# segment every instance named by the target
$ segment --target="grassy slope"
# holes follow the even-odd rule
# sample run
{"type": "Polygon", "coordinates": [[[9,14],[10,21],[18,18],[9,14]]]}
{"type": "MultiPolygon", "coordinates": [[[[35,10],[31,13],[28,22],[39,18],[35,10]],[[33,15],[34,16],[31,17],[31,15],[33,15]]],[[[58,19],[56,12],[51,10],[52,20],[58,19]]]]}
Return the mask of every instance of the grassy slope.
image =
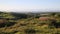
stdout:
{"type": "MultiPolygon", "coordinates": [[[[33,33],[38,34],[60,34],[60,28],[55,28],[53,25],[52,27],[48,25],[43,24],[42,26],[42,23],[47,23],[47,24],[51,22],[47,21],[43,21],[45,22],[39,20],[39,18],[27,18],[25,19],[17,19],[15,24],[12,26],[0,28],[0,33],[3,34],[24,34],[28,33],[27,30],[31,30],[29,29],[36,31],[33,33]]],[[[55,18],[58,20],[56,21],[60,20],[59,18],[55,18]]],[[[30,31],[30,33],[31,33],[31,32],[30,31]]]]}

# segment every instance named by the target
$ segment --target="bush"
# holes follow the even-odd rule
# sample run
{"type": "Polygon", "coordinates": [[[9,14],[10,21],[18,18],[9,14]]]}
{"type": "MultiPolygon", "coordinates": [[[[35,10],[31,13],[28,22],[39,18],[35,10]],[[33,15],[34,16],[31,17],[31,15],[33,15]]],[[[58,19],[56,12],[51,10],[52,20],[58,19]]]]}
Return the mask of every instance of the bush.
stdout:
{"type": "Polygon", "coordinates": [[[25,32],[27,34],[36,34],[36,31],[33,29],[26,29],[25,32]]]}

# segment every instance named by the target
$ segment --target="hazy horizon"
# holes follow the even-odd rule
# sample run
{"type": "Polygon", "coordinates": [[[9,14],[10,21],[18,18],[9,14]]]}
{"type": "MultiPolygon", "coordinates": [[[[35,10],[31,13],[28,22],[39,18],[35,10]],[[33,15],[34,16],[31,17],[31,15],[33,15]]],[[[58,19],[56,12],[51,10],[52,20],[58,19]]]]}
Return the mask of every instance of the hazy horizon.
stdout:
{"type": "Polygon", "coordinates": [[[27,12],[36,11],[45,11],[56,10],[60,10],[60,0],[0,0],[0,11],[8,11],[6,12],[11,11],[21,11],[22,13],[22,11],[26,12],[27,10],[27,12]]]}

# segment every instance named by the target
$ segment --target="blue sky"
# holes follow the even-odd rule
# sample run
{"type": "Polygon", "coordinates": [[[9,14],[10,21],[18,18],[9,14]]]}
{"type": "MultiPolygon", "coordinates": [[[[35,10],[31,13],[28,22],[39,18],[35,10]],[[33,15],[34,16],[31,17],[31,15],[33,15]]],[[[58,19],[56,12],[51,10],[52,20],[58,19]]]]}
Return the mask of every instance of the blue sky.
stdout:
{"type": "Polygon", "coordinates": [[[14,10],[19,11],[34,11],[47,10],[60,10],[60,0],[0,0],[0,10],[9,11],[13,10],[14,12],[14,10]]]}

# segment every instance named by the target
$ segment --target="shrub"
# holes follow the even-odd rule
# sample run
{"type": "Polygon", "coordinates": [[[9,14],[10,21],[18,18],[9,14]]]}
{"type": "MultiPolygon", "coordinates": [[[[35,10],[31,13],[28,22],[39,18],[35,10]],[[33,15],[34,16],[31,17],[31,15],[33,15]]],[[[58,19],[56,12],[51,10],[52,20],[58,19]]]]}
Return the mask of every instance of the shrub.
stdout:
{"type": "Polygon", "coordinates": [[[33,29],[26,29],[25,32],[27,34],[36,34],[36,31],[33,29]]]}

